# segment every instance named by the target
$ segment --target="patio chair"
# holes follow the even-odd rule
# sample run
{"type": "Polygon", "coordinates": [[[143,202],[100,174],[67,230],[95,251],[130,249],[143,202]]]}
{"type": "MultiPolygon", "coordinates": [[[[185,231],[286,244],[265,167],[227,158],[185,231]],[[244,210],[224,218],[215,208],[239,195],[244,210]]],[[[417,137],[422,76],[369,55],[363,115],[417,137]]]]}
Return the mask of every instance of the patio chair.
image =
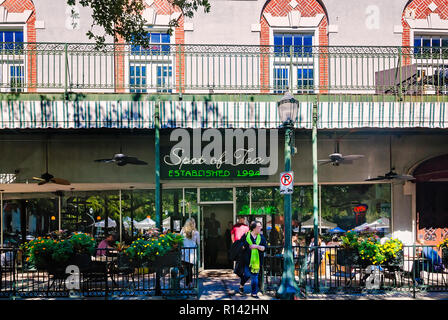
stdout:
{"type": "Polygon", "coordinates": [[[126,289],[131,289],[135,288],[135,277],[134,279],[135,266],[131,262],[128,256],[120,254],[115,261],[110,264],[109,271],[112,281],[113,287],[118,287],[117,280],[121,277],[125,277],[127,281],[127,285],[126,289]],[[132,285],[129,285],[129,276],[132,280],[132,285]]]}
{"type": "Polygon", "coordinates": [[[421,254],[421,258],[414,263],[415,273],[416,277],[413,280],[417,282],[418,285],[433,286],[446,286],[447,282],[445,277],[446,269],[442,262],[442,258],[440,256],[437,251],[430,247],[424,247],[421,254]]]}
{"type": "Polygon", "coordinates": [[[0,272],[0,290],[2,290],[6,289],[6,283],[11,284],[11,288],[7,288],[12,290],[12,286],[15,281],[15,270],[16,262],[15,255],[13,251],[2,251],[1,253],[0,272]],[[6,281],[4,281],[4,277],[6,281]]]}
{"type": "Polygon", "coordinates": [[[354,264],[348,264],[344,261],[348,261],[346,259],[344,250],[337,250],[336,255],[335,273],[332,274],[333,277],[336,277],[336,281],[338,286],[341,284],[341,280],[345,278],[345,287],[349,287],[352,286],[353,281],[357,275],[356,269],[360,267],[354,264]]]}

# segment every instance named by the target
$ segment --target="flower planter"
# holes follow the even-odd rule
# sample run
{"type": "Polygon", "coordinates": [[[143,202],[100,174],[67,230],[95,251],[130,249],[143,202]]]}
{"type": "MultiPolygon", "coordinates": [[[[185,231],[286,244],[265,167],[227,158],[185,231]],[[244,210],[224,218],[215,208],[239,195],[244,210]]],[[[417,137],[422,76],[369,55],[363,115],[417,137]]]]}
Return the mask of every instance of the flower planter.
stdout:
{"type": "Polygon", "coordinates": [[[62,279],[66,278],[66,273],[65,271],[68,265],[69,264],[63,264],[51,263],[53,264],[49,264],[46,268],[47,273],[55,278],[60,279],[62,279]]]}
{"type": "Polygon", "coordinates": [[[70,259],[67,265],[74,265],[78,267],[81,273],[86,272],[90,269],[92,260],[90,255],[88,254],[74,254],[70,259]]]}
{"type": "Polygon", "coordinates": [[[401,250],[397,253],[396,257],[389,260],[385,263],[386,266],[391,267],[399,267],[403,266],[404,262],[404,255],[403,250],[401,250]]]}
{"type": "Polygon", "coordinates": [[[352,248],[346,249],[339,249],[337,252],[337,263],[338,265],[347,266],[359,265],[361,259],[360,258],[357,249],[352,248]]]}
{"type": "Polygon", "coordinates": [[[179,266],[181,263],[181,257],[180,250],[172,250],[164,255],[156,258],[150,265],[150,268],[155,271],[160,270],[164,268],[167,268],[179,266]]]}

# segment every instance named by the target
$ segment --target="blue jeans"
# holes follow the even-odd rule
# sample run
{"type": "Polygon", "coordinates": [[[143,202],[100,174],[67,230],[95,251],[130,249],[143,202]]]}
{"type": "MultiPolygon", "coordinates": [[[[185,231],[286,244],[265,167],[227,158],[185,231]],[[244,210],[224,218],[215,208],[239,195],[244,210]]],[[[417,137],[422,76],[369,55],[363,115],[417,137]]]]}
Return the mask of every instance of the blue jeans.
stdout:
{"type": "Polygon", "coordinates": [[[249,279],[251,279],[251,294],[257,294],[258,290],[258,278],[259,274],[257,273],[252,273],[247,265],[244,268],[244,274],[242,278],[240,283],[242,287],[249,279]]]}

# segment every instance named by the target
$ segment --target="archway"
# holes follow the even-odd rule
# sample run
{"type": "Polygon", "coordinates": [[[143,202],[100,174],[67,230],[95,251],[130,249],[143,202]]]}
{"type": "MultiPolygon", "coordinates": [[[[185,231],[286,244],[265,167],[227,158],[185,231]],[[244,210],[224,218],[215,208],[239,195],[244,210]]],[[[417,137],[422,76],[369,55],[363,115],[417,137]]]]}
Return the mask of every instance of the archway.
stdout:
{"type": "Polygon", "coordinates": [[[413,174],[416,179],[417,186],[416,187],[417,195],[416,199],[417,215],[417,239],[424,240],[424,244],[437,245],[442,240],[448,237],[448,154],[432,158],[423,162],[415,169],[413,174]]]}

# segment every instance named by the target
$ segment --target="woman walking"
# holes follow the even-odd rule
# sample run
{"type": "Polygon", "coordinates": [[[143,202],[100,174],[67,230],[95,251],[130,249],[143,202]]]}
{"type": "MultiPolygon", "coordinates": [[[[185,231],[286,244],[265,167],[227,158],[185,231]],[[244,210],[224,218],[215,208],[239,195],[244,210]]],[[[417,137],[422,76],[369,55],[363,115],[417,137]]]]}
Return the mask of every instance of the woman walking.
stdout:
{"type": "Polygon", "coordinates": [[[196,263],[197,259],[197,249],[194,249],[199,247],[200,237],[199,233],[196,229],[195,220],[189,217],[186,221],[184,226],[181,231],[181,235],[185,237],[183,241],[182,258],[182,263],[184,268],[187,272],[186,277],[186,281],[185,283],[188,288],[192,282],[193,271],[193,267],[196,263]]]}
{"type": "Polygon", "coordinates": [[[263,264],[263,255],[267,245],[265,237],[261,234],[262,226],[261,222],[255,221],[250,224],[249,231],[242,237],[243,241],[243,251],[244,273],[240,283],[239,292],[240,294],[244,295],[244,284],[251,278],[251,296],[254,298],[258,298],[258,280],[260,271],[263,264]]]}

